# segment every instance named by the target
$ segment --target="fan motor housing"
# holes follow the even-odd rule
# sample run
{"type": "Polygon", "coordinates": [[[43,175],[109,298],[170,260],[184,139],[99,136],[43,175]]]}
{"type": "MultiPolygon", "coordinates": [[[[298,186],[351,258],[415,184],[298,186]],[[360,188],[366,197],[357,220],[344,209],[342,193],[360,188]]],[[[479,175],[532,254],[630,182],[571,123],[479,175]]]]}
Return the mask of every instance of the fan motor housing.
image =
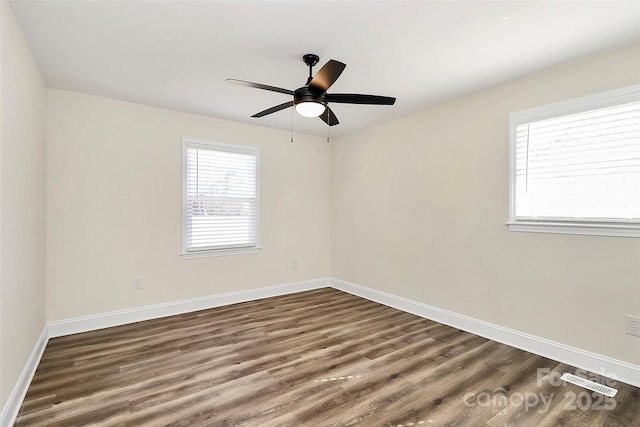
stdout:
{"type": "Polygon", "coordinates": [[[325,94],[317,94],[307,86],[305,86],[295,90],[294,95],[294,105],[304,102],[313,102],[320,103],[326,106],[325,94]]]}

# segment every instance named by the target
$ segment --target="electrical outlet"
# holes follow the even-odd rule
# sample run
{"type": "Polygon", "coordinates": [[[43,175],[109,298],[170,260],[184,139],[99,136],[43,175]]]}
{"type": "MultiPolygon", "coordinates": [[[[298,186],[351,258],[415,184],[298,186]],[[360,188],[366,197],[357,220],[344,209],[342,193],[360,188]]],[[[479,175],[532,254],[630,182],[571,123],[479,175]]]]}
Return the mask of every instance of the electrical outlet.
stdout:
{"type": "Polygon", "coordinates": [[[625,333],[632,335],[639,336],[640,338],[640,317],[638,317],[630,315],[626,315],[625,318],[625,333]]]}
{"type": "Polygon", "coordinates": [[[142,288],[142,277],[136,277],[132,278],[132,290],[141,290],[142,288]]]}
{"type": "Polygon", "coordinates": [[[298,262],[297,260],[293,260],[291,266],[292,269],[296,270],[298,267],[298,262]]]}

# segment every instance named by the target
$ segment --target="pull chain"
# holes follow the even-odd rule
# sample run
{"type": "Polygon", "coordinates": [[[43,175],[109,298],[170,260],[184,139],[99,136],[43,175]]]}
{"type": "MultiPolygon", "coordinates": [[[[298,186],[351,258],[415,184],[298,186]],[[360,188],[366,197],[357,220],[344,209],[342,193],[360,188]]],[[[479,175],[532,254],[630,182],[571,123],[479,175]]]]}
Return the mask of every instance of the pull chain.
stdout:
{"type": "Polygon", "coordinates": [[[294,142],[293,135],[293,111],[295,107],[293,104],[290,108],[291,108],[291,118],[290,135],[290,142],[292,143],[294,142]]]}
{"type": "Polygon", "coordinates": [[[329,106],[326,106],[327,110],[327,118],[328,116],[327,125],[327,138],[326,142],[329,143],[331,142],[330,137],[330,126],[331,116],[331,112],[328,107],[329,106]]]}

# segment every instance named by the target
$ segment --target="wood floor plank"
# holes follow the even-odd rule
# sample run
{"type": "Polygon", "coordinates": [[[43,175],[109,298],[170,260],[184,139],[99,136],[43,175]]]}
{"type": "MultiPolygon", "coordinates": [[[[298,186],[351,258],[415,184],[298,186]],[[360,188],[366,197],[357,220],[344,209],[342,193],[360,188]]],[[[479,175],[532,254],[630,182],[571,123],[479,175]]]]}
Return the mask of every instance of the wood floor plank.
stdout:
{"type": "MultiPolygon", "coordinates": [[[[602,401],[603,408],[588,405],[582,388],[548,380],[575,368],[330,288],[258,300],[51,339],[46,348],[16,420],[16,426],[254,426],[484,426],[640,426],[640,389],[618,382],[619,394],[612,400],[602,401]],[[582,397],[579,408],[571,400],[574,395],[582,397]]],[[[588,391],[592,403],[601,398],[588,391]]]]}

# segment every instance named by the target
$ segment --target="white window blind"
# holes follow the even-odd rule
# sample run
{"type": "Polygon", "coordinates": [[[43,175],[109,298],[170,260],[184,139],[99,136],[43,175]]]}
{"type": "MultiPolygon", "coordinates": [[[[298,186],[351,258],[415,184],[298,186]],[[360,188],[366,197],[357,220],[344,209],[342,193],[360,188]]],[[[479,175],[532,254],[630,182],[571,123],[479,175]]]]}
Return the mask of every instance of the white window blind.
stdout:
{"type": "Polygon", "coordinates": [[[190,253],[207,251],[211,252],[220,251],[231,253],[238,250],[254,248],[258,247],[258,151],[254,148],[187,140],[184,149],[185,182],[184,187],[184,251],[190,253]]]}
{"type": "MultiPolygon", "coordinates": [[[[525,223],[529,226],[551,226],[552,230],[541,231],[571,232],[559,229],[559,225],[581,225],[580,234],[638,235],[640,223],[640,99],[637,86],[549,107],[512,115],[512,172],[511,185],[512,207],[510,225],[525,223]],[[594,232],[599,227],[609,227],[609,232],[594,232]]],[[[515,231],[537,231],[528,229],[515,231]]]]}

